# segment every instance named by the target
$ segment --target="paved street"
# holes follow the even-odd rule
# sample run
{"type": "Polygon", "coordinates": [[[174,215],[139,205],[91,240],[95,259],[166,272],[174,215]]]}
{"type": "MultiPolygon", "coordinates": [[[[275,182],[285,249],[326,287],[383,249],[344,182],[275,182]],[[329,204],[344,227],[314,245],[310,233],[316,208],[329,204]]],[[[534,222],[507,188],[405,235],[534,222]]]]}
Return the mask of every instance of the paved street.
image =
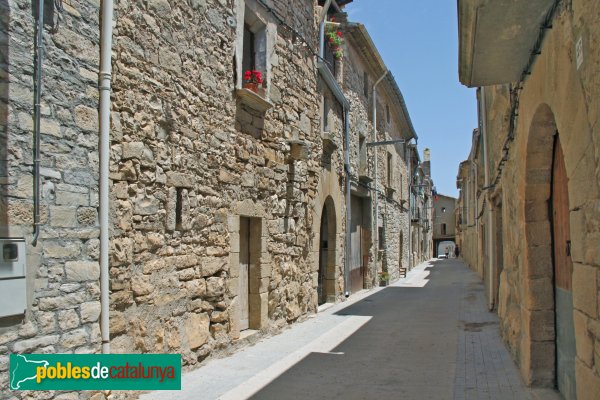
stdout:
{"type": "Polygon", "coordinates": [[[458,260],[437,260],[423,264],[411,271],[408,276],[388,287],[358,294],[351,302],[334,306],[274,337],[268,338],[228,358],[213,360],[201,368],[183,376],[183,392],[145,394],[144,399],[175,398],[180,399],[330,399],[334,398],[355,399],[559,399],[552,391],[532,391],[524,387],[516,367],[499,337],[497,316],[486,311],[482,285],[475,275],[458,260]]]}

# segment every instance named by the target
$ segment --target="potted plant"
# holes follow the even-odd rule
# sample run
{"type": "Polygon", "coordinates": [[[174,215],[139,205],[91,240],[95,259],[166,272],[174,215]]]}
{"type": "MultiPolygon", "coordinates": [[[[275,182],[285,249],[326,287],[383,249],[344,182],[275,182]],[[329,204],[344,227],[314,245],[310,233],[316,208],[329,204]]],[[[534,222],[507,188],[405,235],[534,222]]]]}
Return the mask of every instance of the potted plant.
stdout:
{"type": "Polygon", "coordinates": [[[379,278],[380,286],[384,287],[388,285],[390,277],[388,272],[387,271],[383,271],[378,274],[379,278]]]}
{"type": "Polygon", "coordinates": [[[334,25],[329,25],[326,34],[327,40],[330,45],[332,49],[333,54],[336,60],[341,60],[343,57],[343,50],[342,46],[343,42],[342,32],[337,29],[334,25]]]}
{"type": "Polygon", "coordinates": [[[243,87],[252,91],[258,94],[258,86],[263,83],[262,75],[261,71],[255,70],[247,70],[244,74],[244,82],[243,87]]]}

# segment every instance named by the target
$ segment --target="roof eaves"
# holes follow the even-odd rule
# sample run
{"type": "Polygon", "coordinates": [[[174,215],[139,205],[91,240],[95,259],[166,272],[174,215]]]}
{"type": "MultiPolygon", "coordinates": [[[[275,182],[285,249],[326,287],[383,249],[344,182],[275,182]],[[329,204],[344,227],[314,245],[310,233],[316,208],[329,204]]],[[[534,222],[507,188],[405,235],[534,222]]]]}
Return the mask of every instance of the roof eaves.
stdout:
{"type": "MultiPolygon", "coordinates": [[[[359,23],[349,22],[345,25],[350,33],[350,38],[357,41],[357,45],[363,52],[368,61],[378,74],[382,74],[388,70],[381,56],[364,25],[359,23]]],[[[386,75],[386,80],[400,106],[409,131],[409,138],[419,139],[415,130],[402,93],[391,71],[386,75]]]]}

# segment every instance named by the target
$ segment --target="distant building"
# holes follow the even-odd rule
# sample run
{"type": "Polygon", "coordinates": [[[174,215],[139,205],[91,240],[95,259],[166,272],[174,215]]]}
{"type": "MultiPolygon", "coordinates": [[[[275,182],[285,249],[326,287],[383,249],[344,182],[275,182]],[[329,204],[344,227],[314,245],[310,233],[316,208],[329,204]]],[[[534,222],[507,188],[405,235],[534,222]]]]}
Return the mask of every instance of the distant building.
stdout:
{"type": "Polygon", "coordinates": [[[453,252],[455,243],[455,215],[456,199],[452,197],[439,194],[434,197],[433,206],[433,247],[434,255],[438,258],[440,254],[444,254],[445,247],[448,246],[450,251],[453,252]]]}

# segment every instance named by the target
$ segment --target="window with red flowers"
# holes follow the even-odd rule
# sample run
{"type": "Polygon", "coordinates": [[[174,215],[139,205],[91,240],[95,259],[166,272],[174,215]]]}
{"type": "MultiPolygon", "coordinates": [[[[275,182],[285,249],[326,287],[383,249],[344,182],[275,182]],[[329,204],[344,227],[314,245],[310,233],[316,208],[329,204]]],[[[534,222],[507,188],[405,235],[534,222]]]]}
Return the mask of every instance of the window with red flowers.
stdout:
{"type": "Polygon", "coordinates": [[[243,86],[247,87],[263,89],[266,85],[267,73],[267,38],[266,25],[246,6],[244,18],[243,45],[242,72],[243,86]]]}

